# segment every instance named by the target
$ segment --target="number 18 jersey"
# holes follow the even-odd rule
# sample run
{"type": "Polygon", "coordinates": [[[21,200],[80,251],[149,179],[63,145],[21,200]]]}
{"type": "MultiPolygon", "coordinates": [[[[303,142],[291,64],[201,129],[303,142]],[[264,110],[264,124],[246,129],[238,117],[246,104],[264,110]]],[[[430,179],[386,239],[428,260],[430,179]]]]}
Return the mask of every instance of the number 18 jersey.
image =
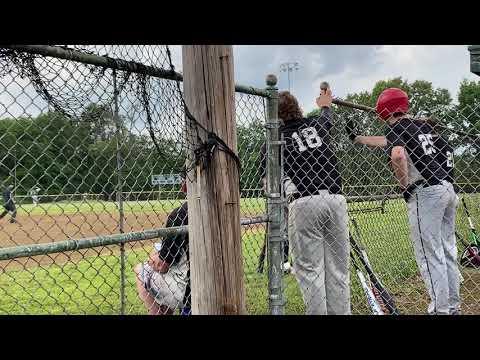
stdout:
{"type": "Polygon", "coordinates": [[[337,159],[331,145],[331,137],[330,132],[331,126],[331,110],[324,108],[320,117],[309,119],[304,118],[290,121],[279,129],[285,142],[283,154],[284,158],[284,167],[286,175],[290,178],[302,196],[316,195],[319,190],[329,190],[330,193],[337,194],[341,193],[341,179],[338,167],[337,159]]]}

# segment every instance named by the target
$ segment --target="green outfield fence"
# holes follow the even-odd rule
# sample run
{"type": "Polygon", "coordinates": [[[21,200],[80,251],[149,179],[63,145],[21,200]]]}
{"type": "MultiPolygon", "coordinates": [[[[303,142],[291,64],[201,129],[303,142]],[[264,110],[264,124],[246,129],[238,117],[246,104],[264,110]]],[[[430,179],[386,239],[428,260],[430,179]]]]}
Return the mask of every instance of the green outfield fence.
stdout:
{"type": "MultiPolygon", "coordinates": [[[[167,216],[186,199],[178,183],[165,185],[151,184],[152,175],[173,175],[183,173],[188,144],[184,136],[184,111],[175,81],[182,81],[182,74],[171,71],[166,45],[94,45],[72,46],[23,45],[0,47],[0,183],[3,188],[13,185],[12,195],[17,205],[16,223],[10,223],[10,214],[0,220],[0,314],[147,314],[137,293],[134,266],[145,261],[163,236],[188,232],[188,227],[165,228],[167,216]],[[39,188],[35,199],[30,191],[39,188]],[[152,128],[156,139],[154,144],[151,135],[152,128]]],[[[277,134],[279,122],[275,109],[278,91],[275,83],[269,82],[264,89],[237,85],[235,96],[238,151],[242,166],[240,175],[242,242],[247,308],[248,314],[304,314],[305,306],[294,275],[282,271],[281,249],[287,238],[284,213],[286,200],[281,188],[281,165],[271,160],[267,183],[278,187],[277,191],[264,191],[261,182],[261,145],[266,142],[270,160],[282,146],[277,134]],[[263,271],[260,262],[267,226],[269,238],[263,271]]],[[[333,133],[343,179],[350,217],[359,226],[350,228],[366,248],[374,269],[395,298],[402,313],[425,313],[428,296],[419,275],[409,237],[405,205],[399,194],[384,151],[354,147],[346,137],[344,129],[346,119],[352,118],[363,133],[372,134],[384,131],[371,114],[351,107],[336,106],[333,133]]],[[[480,188],[478,144],[458,135],[450,135],[456,144],[455,155],[459,195],[468,201],[475,224],[480,222],[480,188]]],[[[465,313],[480,314],[480,270],[460,267],[464,280],[462,285],[463,309],[465,313]]],[[[371,313],[356,278],[352,272],[352,312],[359,315],[371,313]]],[[[479,107],[453,110],[444,117],[479,118],[479,107]]],[[[465,213],[459,206],[457,220],[458,233],[467,239],[469,231],[465,213]]]]}

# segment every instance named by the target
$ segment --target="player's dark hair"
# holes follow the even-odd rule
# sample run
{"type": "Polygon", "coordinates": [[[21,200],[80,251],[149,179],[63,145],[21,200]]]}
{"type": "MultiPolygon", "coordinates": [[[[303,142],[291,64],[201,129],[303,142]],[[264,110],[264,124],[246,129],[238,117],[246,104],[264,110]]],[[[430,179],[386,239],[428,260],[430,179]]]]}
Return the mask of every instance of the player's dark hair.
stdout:
{"type": "Polygon", "coordinates": [[[403,112],[396,112],[391,116],[396,117],[404,116],[406,114],[403,112]]]}
{"type": "Polygon", "coordinates": [[[299,105],[297,100],[290,92],[286,91],[280,91],[279,94],[279,118],[285,122],[293,120],[301,119],[303,117],[303,113],[299,105]]]}

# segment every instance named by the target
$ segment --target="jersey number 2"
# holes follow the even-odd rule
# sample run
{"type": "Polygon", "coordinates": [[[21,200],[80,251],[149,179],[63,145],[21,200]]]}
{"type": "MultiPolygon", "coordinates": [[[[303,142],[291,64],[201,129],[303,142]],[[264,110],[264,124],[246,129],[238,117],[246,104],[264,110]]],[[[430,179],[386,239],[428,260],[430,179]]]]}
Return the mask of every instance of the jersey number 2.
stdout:
{"type": "Polygon", "coordinates": [[[308,145],[308,148],[316,148],[321,146],[322,145],[322,141],[314,127],[308,127],[306,128],[301,130],[300,132],[305,141],[307,145],[306,147],[304,144],[302,140],[302,139],[297,132],[292,133],[292,138],[297,142],[299,149],[300,153],[306,151],[308,145]]]}
{"type": "Polygon", "coordinates": [[[449,151],[446,152],[447,157],[446,166],[450,168],[453,168],[454,166],[454,162],[453,153],[449,151]]]}
{"type": "Polygon", "coordinates": [[[420,134],[422,135],[418,135],[418,137],[420,141],[425,154],[428,155],[430,155],[437,152],[436,151],[432,138],[433,137],[432,134],[420,134]]]}

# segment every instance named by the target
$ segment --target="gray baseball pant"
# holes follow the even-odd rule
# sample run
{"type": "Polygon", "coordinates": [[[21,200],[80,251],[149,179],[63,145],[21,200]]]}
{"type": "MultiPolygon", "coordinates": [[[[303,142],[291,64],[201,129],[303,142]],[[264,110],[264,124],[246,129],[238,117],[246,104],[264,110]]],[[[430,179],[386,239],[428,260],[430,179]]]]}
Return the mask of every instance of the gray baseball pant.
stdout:
{"type": "Polygon", "coordinates": [[[457,251],[455,233],[455,222],[458,200],[452,184],[443,180],[441,184],[427,187],[420,187],[414,190],[413,195],[407,204],[411,238],[413,242],[416,261],[430,297],[431,301],[428,307],[428,314],[453,314],[460,310],[460,280],[457,259],[457,251]]]}
{"type": "Polygon", "coordinates": [[[321,190],[318,195],[314,195],[297,199],[289,205],[289,240],[293,264],[294,274],[301,290],[306,307],[306,315],[347,315],[351,313],[350,300],[350,283],[349,260],[350,246],[348,236],[348,220],[346,199],[341,195],[330,194],[325,190],[321,190]]]}

